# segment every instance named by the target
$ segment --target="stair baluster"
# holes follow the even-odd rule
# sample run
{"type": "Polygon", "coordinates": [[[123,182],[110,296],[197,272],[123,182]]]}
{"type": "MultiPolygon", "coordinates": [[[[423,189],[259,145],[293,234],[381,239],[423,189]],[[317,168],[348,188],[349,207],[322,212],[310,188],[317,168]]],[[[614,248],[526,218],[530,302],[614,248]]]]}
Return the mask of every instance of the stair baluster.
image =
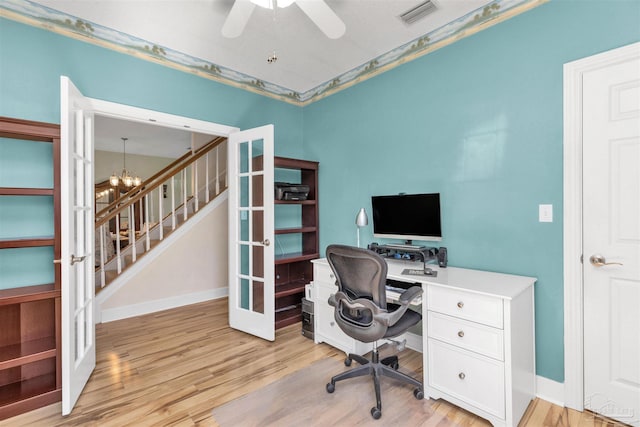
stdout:
{"type": "Polygon", "coordinates": [[[200,200],[205,206],[226,188],[226,168],[220,171],[219,154],[227,152],[222,146],[227,138],[216,138],[197,151],[188,153],[139,186],[125,194],[108,206],[96,214],[96,239],[102,249],[115,242],[115,254],[101,250],[96,271],[96,283],[97,291],[101,290],[127,268],[151,250],[152,246],[163,240],[169,232],[165,233],[165,226],[170,226],[170,231],[174,230],[191,216],[200,210],[200,200]],[[110,223],[115,222],[115,239],[107,238],[110,223]],[[165,204],[168,196],[169,185],[171,193],[170,208],[165,204]],[[127,217],[127,223],[121,222],[121,214],[127,217]],[[176,179],[182,179],[182,185],[176,186],[176,179]],[[215,187],[215,197],[211,195],[211,189],[215,187]],[[157,209],[155,205],[155,191],[157,191],[157,209]],[[210,155],[215,155],[215,162],[210,160],[210,155]],[[182,201],[181,206],[176,206],[176,201],[182,201]],[[136,217],[136,208],[141,214],[136,217]],[[121,224],[125,226],[121,235],[121,224]]]}

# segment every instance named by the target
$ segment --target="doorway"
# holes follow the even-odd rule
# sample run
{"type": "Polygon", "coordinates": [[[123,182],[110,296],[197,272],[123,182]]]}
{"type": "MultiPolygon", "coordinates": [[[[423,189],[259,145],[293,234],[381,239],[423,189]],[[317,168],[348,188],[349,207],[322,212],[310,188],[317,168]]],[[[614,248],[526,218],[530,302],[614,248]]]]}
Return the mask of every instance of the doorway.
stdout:
{"type": "Polygon", "coordinates": [[[637,183],[639,178],[640,146],[640,42],[566,64],[564,69],[564,229],[565,385],[565,405],[576,410],[588,409],[631,425],[640,425],[640,368],[637,362],[640,358],[640,317],[638,313],[640,300],[640,233],[637,183]],[[602,392],[593,386],[599,382],[605,385],[602,392]],[[605,326],[601,327],[591,321],[597,317],[605,326]],[[596,305],[591,305],[595,295],[596,305]]]}
{"type": "Polygon", "coordinates": [[[62,265],[62,415],[70,413],[95,366],[95,276],[89,272],[94,267],[89,264],[94,255],[91,248],[95,247],[94,228],[93,154],[95,149],[93,124],[95,115],[175,129],[187,129],[191,132],[219,136],[227,136],[238,129],[230,127],[85,97],[66,76],[61,76],[61,175],[62,199],[61,203],[62,265]],[[70,266],[83,266],[82,275],[72,273],[70,266]],[[74,257],[73,253],[83,255],[74,257]]]}

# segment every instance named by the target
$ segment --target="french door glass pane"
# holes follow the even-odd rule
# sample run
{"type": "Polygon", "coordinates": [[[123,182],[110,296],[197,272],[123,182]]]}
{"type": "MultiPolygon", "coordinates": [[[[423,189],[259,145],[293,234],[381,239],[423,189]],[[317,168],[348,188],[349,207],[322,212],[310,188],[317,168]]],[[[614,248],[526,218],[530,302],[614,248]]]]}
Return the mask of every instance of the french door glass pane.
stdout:
{"type": "Polygon", "coordinates": [[[239,144],[239,173],[245,173],[249,172],[249,145],[246,141],[239,144]]]}
{"type": "Polygon", "coordinates": [[[240,207],[249,207],[249,197],[250,179],[249,175],[240,177],[239,199],[240,207]]]}
{"type": "Polygon", "coordinates": [[[264,246],[252,246],[253,252],[253,267],[252,276],[256,278],[264,278],[264,246]]]}
{"type": "Polygon", "coordinates": [[[241,278],[243,279],[240,279],[240,285],[239,292],[240,294],[238,299],[240,303],[240,307],[244,309],[248,309],[249,307],[249,290],[250,292],[249,280],[245,278],[241,278]]]}
{"type": "Polygon", "coordinates": [[[263,185],[264,186],[264,175],[254,175],[252,178],[253,182],[252,186],[253,190],[252,195],[252,207],[264,207],[263,185]]]}
{"type": "Polygon", "coordinates": [[[252,212],[253,227],[252,228],[252,240],[259,243],[264,241],[264,212],[258,210],[252,212]]]}
{"type": "Polygon", "coordinates": [[[254,158],[253,171],[261,171],[264,169],[263,164],[264,145],[264,141],[260,139],[261,140],[255,140],[251,142],[252,157],[254,158]]]}
{"type": "Polygon", "coordinates": [[[247,276],[250,275],[249,266],[249,245],[243,244],[244,245],[240,245],[240,252],[239,254],[240,258],[239,262],[240,268],[240,274],[247,276]]]}
{"type": "Polygon", "coordinates": [[[253,294],[253,311],[259,313],[264,314],[264,282],[255,280],[252,282],[253,294]]]}
{"type": "Polygon", "coordinates": [[[240,233],[239,240],[245,242],[249,240],[249,212],[245,210],[241,210],[243,211],[240,211],[240,233]]]}

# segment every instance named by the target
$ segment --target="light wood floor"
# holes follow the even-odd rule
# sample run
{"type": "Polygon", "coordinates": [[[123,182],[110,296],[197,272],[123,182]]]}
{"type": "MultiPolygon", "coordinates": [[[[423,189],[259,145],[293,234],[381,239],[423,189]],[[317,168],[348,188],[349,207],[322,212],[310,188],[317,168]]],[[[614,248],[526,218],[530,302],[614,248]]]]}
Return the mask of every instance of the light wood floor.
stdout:
{"type": "MultiPolygon", "coordinates": [[[[343,360],[344,354],[325,344],[317,345],[300,335],[300,323],[277,331],[275,342],[268,342],[228,328],[226,298],[97,326],[97,366],[72,413],[67,417],[60,416],[61,404],[56,404],[0,422],[0,426],[168,426],[218,426],[211,414],[212,409],[273,382],[321,359],[329,357],[343,360]]],[[[520,425],[525,426],[599,427],[620,425],[593,416],[559,407],[537,398],[530,406],[520,425]]],[[[437,405],[447,413],[448,425],[471,426],[490,425],[484,421],[444,401],[438,401],[437,405]]],[[[422,359],[419,353],[407,349],[400,354],[401,365],[422,374],[422,359]]]]}

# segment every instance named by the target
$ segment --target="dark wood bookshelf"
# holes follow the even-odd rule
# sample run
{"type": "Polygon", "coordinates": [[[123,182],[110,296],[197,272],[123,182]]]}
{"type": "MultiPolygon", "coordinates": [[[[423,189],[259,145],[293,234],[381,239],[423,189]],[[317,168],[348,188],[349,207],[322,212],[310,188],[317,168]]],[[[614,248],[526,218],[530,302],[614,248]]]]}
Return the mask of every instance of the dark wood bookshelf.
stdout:
{"type": "Polygon", "coordinates": [[[301,248],[298,252],[282,254],[275,257],[275,299],[276,315],[275,328],[278,329],[302,321],[302,299],[305,293],[305,285],[313,281],[313,269],[310,261],[319,257],[318,175],[318,162],[279,157],[274,157],[274,165],[275,169],[288,169],[300,172],[300,184],[309,186],[309,193],[306,200],[298,201],[275,200],[276,205],[300,205],[300,226],[296,227],[276,229],[274,234],[279,235],[301,234],[301,248]]]}
{"type": "MultiPolygon", "coordinates": [[[[3,282],[4,289],[0,289],[0,324],[3,330],[0,334],[0,420],[51,404],[61,400],[61,286],[61,265],[54,265],[54,283],[25,286],[3,282]]],[[[27,145],[34,141],[51,143],[53,166],[53,188],[0,187],[0,196],[48,196],[53,198],[53,236],[27,236],[0,238],[0,250],[7,249],[53,246],[53,259],[60,259],[60,125],[0,117],[0,137],[23,141],[27,145]]],[[[33,168],[43,167],[34,161],[33,168]]]]}
{"type": "Polygon", "coordinates": [[[55,238],[52,236],[46,236],[44,237],[13,238],[4,239],[0,239],[0,249],[19,248],[33,247],[54,246],[55,242],[55,238]]]}

